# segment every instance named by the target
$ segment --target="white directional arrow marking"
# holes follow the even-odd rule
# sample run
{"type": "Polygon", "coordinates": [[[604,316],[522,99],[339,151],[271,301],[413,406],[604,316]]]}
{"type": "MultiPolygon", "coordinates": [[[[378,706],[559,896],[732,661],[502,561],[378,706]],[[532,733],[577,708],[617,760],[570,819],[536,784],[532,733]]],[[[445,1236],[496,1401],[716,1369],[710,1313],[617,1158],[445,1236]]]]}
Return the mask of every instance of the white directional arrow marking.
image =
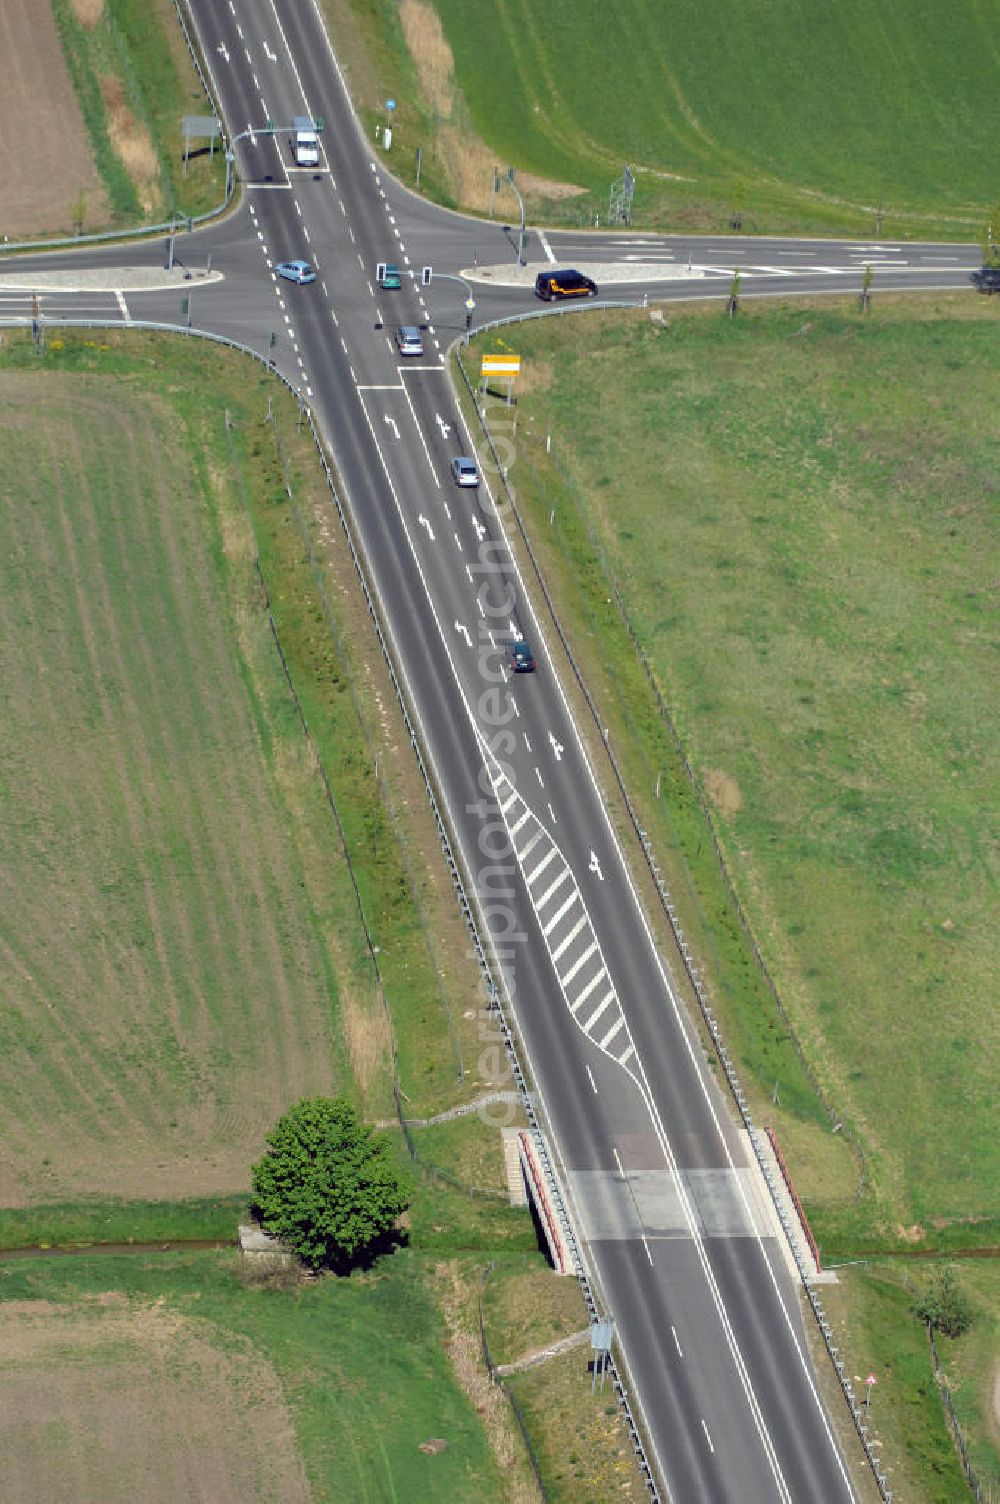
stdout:
{"type": "Polygon", "coordinates": [[[454,624],[456,630],[464,639],[467,646],[471,648],[472,644],[470,635],[466,626],[457,621],[454,624]]]}
{"type": "Polygon", "coordinates": [[[418,520],[421,525],[426,528],[430,541],[434,541],[434,535],[431,524],[427,517],[420,513],[418,520]]]}
{"type": "Polygon", "coordinates": [[[266,42],[263,44],[265,53],[269,61],[273,62],[277,60],[277,55],[270,48],[266,42]]]}
{"type": "Polygon", "coordinates": [[[384,418],[385,422],[392,428],[394,436],[398,441],[399,435],[399,431],[398,426],[394,418],[385,413],[384,418]]]}
{"type": "Polygon", "coordinates": [[[443,438],[447,438],[450,432],[450,427],[439,414],[435,414],[435,420],[443,438]]]}
{"type": "Polygon", "coordinates": [[[478,541],[482,541],[486,534],[486,527],[478,520],[480,519],[474,517],[472,520],[474,528],[476,532],[478,541]]]}
{"type": "Polygon", "coordinates": [[[560,743],[552,732],[549,732],[549,738],[556,761],[560,762],[564,749],[563,744],[560,743]]]}
{"type": "Polygon", "coordinates": [[[228,65],[229,59],[229,55],[228,50],[225,45],[220,43],[217,47],[218,52],[223,58],[228,65]]]}
{"type": "Polygon", "coordinates": [[[511,634],[515,639],[520,637],[513,619],[509,619],[509,630],[511,634]]]}
{"type": "Polygon", "coordinates": [[[604,880],[600,865],[596,854],[592,850],[590,854],[589,870],[597,875],[599,880],[604,880]]]}

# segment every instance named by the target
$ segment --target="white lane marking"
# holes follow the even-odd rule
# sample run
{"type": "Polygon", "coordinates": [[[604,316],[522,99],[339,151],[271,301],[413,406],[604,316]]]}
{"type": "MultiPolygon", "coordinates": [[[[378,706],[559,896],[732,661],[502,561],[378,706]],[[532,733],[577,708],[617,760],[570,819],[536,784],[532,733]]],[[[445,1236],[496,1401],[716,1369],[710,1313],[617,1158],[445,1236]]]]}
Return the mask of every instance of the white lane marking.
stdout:
{"type": "Polygon", "coordinates": [[[519,857],[522,862],[526,859],[534,847],[542,838],[543,833],[538,831],[529,839],[522,852],[519,853],[519,857]]]}
{"type": "Polygon", "coordinates": [[[538,901],[536,908],[541,909],[549,901],[554,893],[558,890],[571,874],[568,867],[564,866],[558,875],[538,901]]]}
{"type": "Polygon", "coordinates": [[[277,54],[273,52],[266,41],[263,44],[265,54],[269,61],[273,62],[277,61],[277,54]]]}
{"type": "Polygon", "coordinates": [[[600,864],[595,852],[590,852],[589,870],[597,876],[603,883],[604,879],[600,864]]]}
{"type": "Polygon", "coordinates": [[[121,290],[116,290],[115,295],[117,301],[123,318],[126,323],[130,322],[130,317],[124,295],[121,290]]]}
{"type": "MultiPolygon", "coordinates": [[[[571,928],[569,932],[552,953],[552,960],[555,964],[570,946],[580,932],[587,925],[587,917],[584,913],[571,928]]],[[[574,891],[569,899],[565,900],[559,911],[560,916],[576,902],[576,895],[574,891]]],[[[546,928],[546,934],[556,921],[553,920],[546,928]]]]}
{"type": "Polygon", "coordinates": [[[500,804],[500,813],[505,815],[507,811],[517,800],[518,796],[515,790],[512,792],[509,798],[506,802],[500,804]]]}
{"type": "Polygon", "coordinates": [[[470,585],[474,583],[472,571],[471,566],[467,563],[465,567],[467,575],[470,585]]]}
{"type": "Polygon", "coordinates": [[[542,860],[532,871],[530,875],[526,875],[526,883],[530,889],[534,882],[549,865],[559,854],[558,846],[552,845],[542,860]]]}
{"type": "Polygon", "coordinates": [[[545,786],[544,779],[537,765],[534,769],[535,775],[540,787],[544,788],[545,786]]]}
{"type": "Polygon", "coordinates": [[[458,621],[455,621],[454,625],[455,629],[464,639],[468,647],[472,648],[472,641],[467,627],[458,621]]]}
{"type": "Polygon", "coordinates": [[[543,250],[550,264],[555,264],[556,258],[552,251],[547,238],[543,231],[537,231],[538,237],[543,250]]]}
{"type": "Polygon", "coordinates": [[[509,696],[509,701],[515,714],[519,719],[520,713],[516,700],[512,696],[509,696]]]}
{"type": "Polygon", "coordinates": [[[410,410],[414,425],[420,439],[424,452],[427,464],[437,489],[441,490],[441,483],[437,476],[424,435],[422,427],[419,422],[405,382],[402,382],[403,388],[410,410]]]}
{"type": "MultiPolygon", "coordinates": [[[[602,965],[600,969],[580,993],[574,1001],[574,1011],[578,1010],[586,1000],[602,981],[607,981],[610,985],[610,980],[606,968],[602,965]]],[[[591,1025],[603,1010],[606,1005],[616,997],[612,986],[608,995],[604,998],[599,1006],[598,1010],[584,1026],[585,1032],[589,1031],[591,1025]]]]}
{"type": "Polygon", "coordinates": [[[392,429],[393,436],[397,441],[399,438],[399,431],[397,422],[390,414],[384,414],[385,423],[392,429]]]}
{"type": "Polygon", "coordinates": [[[476,601],[477,608],[481,616],[485,618],[485,608],[480,597],[477,594],[476,601]]]}
{"type": "Polygon", "coordinates": [[[671,1325],[671,1331],[679,1357],[683,1358],[683,1352],[681,1348],[675,1327],[671,1325]]]}
{"type": "Polygon", "coordinates": [[[556,761],[560,762],[564,749],[563,745],[556,738],[554,734],[550,730],[549,739],[556,761]]]}
{"type": "Polygon", "coordinates": [[[600,1042],[598,1047],[605,1051],[610,1041],[624,1025],[624,1016],[620,1014],[615,1022],[600,1042]]]}
{"type": "MultiPolygon", "coordinates": [[[[613,992],[605,997],[583,1026],[584,1032],[589,1033],[592,1027],[602,1015],[613,999],[614,995],[613,992]]],[[[584,999],[582,995],[574,1006],[575,1011],[581,1006],[584,999]]],[[[601,973],[595,980],[595,983],[601,980],[601,973]]]]}
{"type": "Polygon", "coordinates": [[[702,1417],[701,1423],[710,1451],[714,1456],[715,1450],[705,1421],[702,1417]]]}
{"type": "MultiPolygon", "coordinates": [[[[543,935],[546,939],[577,900],[577,894],[575,887],[569,897],[564,901],[556,912],[543,928],[543,935]]],[[[570,940],[575,937],[580,927],[579,923],[571,932],[568,938],[570,940]]],[[[559,951],[553,953],[553,961],[564,947],[560,946],[559,951]]],[[[586,913],[582,919],[582,924],[586,924],[586,913]]]]}
{"type": "MultiPolygon", "coordinates": [[[[510,834],[512,838],[524,824],[525,824],[532,818],[530,809],[526,807],[524,811],[515,824],[510,827],[510,834]]],[[[541,839],[541,832],[536,832],[535,840],[541,839]]],[[[530,847],[525,849],[525,854],[530,847]]]]}
{"type": "Polygon", "coordinates": [[[651,1267],[653,1266],[653,1260],[647,1239],[645,1233],[642,1236],[642,1241],[648,1261],[651,1267]]]}
{"type": "MultiPolygon", "coordinates": [[[[453,531],[454,540],[459,551],[464,552],[463,547],[457,531],[453,531]]],[[[478,595],[477,597],[477,603],[478,601],[478,595]]]]}
{"type": "Polygon", "coordinates": [[[553,808],[550,802],[547,806],[548,812],[554,824],[555,823],[559,823],[553,809],[553,808]]]}
{"type": "Polygon", "coordinates": [[[594,1094],[598,1094],[598,1089],[593,1076],[590,1066],[588,1064],[586,1067],[587,1072],[594,1094]]]}
{"type": "Polygon", "coordinates": [[[560,977],[561,986],[565,988],[586,964],[598,949],[598,942],[594,940],[576,960],[565,975],[560,977]]]}
{"type": "Polygon", "coordinates": [[[636,1054],[634,1045],[630,1042],[625,1050],[621,1055],[617,1057],[619,1065],[624,1066],[628,1060],[636,1054]]]}
{"type": "Polygon", "coordinates": [[[435,541],[434,533],[430,522],[428,518],[422,514],[418,516],[418,523],[425,528],[428,534],[430,541],[435,541]]]}
{"type": "Polygon", "coordinates": [[[528,738],[527,733],[523,733],[524,740],[526,748],[530,753],[532,749],[528,738]]]}
{"type": "Polygon", "coordinates": [[[221,42],[217,47],[217,51],[223,58],[224,62],[228,65],[230,59],[228,49],[221,42]]]}

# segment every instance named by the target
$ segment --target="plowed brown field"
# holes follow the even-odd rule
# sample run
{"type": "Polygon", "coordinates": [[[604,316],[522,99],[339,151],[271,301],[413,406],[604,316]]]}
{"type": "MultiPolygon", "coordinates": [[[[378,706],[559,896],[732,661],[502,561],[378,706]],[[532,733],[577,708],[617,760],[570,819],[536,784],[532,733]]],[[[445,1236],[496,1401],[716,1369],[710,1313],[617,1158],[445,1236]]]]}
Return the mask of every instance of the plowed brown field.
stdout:
{"type": "Polygon", "coordinates": [[[0,141],[5,142],[3,195],[0,199],[0,234],[12,239],[72,228],[75,203],[84,196],[87,222],[101,220],[106,212],[104,194],[90,147],[84,122],[66,67],[48,0],[4,0],[0,7],[0,54],[4,80],[0,93],[0,141]]]}
{"type": "Polygon", "coordinates": [[[159,1303],[146,1303],[109,1293],[71,1305],[17,1300],[0,1307],[0,1344],[5,1355],[0,1380],[0,1452],[4,1457],[4,1504],[40,1504],[61,1498],[80,1504],[113,1504],[141,1499],[147,1504],[197,1504],[248,1504],[277,1497],[294,1504],[310,1497],[280,1381],[263,1356],[230,1335],[219,1341],[211,1322],[194,1322],[159,1303]]]}

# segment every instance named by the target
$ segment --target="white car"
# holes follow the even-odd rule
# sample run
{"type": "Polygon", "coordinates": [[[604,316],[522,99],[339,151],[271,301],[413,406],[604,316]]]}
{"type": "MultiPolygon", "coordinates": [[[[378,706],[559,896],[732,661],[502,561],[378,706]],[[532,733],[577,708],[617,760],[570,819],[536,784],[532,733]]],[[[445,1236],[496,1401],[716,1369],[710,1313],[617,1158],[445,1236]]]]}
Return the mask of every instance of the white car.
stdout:
{"type": "Polygon", "coordinates": [[[460,487],[478,487],[480,478],[477,464],[473,458],[466,456],[458,456],[451,459],[450,464],[451,471],[454,482],[460,487]]]}

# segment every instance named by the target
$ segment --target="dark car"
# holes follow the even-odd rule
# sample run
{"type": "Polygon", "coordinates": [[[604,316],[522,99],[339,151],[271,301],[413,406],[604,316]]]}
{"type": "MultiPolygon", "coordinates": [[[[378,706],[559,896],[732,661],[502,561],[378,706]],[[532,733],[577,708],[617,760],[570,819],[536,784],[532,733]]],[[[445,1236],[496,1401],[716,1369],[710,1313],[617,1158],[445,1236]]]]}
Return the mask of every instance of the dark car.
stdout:
{"type": "Polygon", "coordinates": [[[506,662],[513,673],[530,673],[535,671],[535,661],[529,643],[523,639],[518,639],[508,643],[506,649],[506,662]]]}
{"type": "Polygon", "coordinates": [[[972,273],[970,279],[978,291],[987,294],[1000,293],[1000,265],[995,266],[983,266],[972,273]]]}
{"type": "Polygon", "coordinates": [[[593,296],[598,295],[598,288],[594,281],[576,270],[545,271],[537,276],[535,286],[535,295],[546,301],[593,296]]]}

